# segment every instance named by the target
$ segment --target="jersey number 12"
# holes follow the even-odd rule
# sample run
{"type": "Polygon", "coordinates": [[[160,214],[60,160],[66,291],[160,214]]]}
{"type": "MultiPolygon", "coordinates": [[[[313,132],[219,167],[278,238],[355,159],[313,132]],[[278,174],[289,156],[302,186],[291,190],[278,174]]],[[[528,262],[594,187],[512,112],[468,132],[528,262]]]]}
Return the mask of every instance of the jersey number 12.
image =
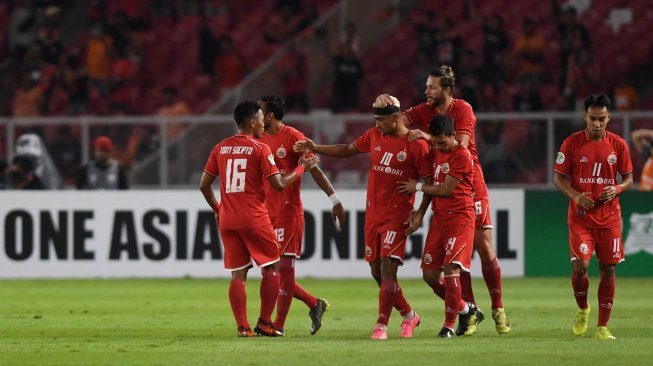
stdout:
{"type": "Polygon", "coordinates": [[[247,159],[228,159],[227,163],[225,179],[225,192],[228,193],[245,192],[246,174],[245,172],[247,163],[247,159]]]}

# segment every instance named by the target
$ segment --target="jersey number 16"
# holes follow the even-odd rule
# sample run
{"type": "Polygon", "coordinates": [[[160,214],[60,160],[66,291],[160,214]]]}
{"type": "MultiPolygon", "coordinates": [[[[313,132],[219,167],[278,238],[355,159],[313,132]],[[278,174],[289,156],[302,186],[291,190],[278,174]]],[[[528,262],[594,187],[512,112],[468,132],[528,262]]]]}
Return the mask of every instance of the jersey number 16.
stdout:
{"type": "Polygon", "coordinates": [[[228,193],[245,192],[246,174],[245,172],[247,163],[247,159],[227,159],[227,165],[225,179],[225,192],[228,193]]]}

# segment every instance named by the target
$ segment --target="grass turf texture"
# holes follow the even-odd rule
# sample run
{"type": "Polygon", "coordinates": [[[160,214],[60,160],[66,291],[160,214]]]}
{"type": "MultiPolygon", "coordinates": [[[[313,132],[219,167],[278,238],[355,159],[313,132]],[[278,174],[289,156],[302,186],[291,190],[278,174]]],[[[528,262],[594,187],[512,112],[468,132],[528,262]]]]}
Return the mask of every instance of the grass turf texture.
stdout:
{"type": "MultiPolygon", "coordinates": [[[[435,338],[443,320],[443,302],[435,296],[425,284],[417,280],[403,280],[401,284],[409,302],[422,317],[422,323],[410,340],[398,338],[400,317],[396,310],[391,316],[388,341],[373,341],[369,339],[376,318],[378,290],[372,280],[300,280],[305,289],[329,300],[333,307],[325,314],[322,331],[310,337],[308,310],[303,303],[294,300],[286,325],[286,337],[238,339],[227,296],[228,280],[35,280],[0,281],[0,365],[169,365],[252,365],[267,364],[290,365],[431,365],[448,363],[452,365],[543,364],[648,364],[652,355],[653,332],[651,328],[653,295],[653,279],[617,278],[616,299],[609,328],[618,339],[612,343],[591,339],[598,312],[596,293],[598,278],[590,278],[590,326],[585,337],[575,337],[570,328],[576,309],[569,278],[504,279],[504,303],[514,327],[509,335],[500,336],[495,333],[487,291],[482,280],[474,280],[475,295],[487,317],[474,337],[458,337],[446,340],[435,338]]],[[[253,328],[258,314],[258,280],[249,280],[248,285],[248,316],[253,328]]]]}

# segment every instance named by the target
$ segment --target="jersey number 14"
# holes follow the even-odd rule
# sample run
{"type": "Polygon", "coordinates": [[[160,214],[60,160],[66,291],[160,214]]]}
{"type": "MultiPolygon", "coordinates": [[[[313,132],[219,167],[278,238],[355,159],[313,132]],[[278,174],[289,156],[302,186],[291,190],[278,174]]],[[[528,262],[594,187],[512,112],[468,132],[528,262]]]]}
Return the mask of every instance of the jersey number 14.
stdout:
{"type": "Polygon", "coordinates": [[[228,159],[227,163],[225,179],[225,192],[228,193],[245,192],[246,174],[245,172],[247,163],[247,159],[228,159]]]}

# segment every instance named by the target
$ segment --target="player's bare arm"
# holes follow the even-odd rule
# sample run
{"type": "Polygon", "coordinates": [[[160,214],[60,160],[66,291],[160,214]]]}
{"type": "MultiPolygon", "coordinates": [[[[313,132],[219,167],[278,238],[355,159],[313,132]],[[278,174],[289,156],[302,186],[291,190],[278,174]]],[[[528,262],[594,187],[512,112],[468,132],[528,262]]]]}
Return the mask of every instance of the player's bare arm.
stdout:
{"type": "Polygon", "coordinates": [[[409,141],[411,142],[421,138],[427,141],[429,141],[431,137],[431,134],[425,132],[419,129],[414,129],[409,131],[408,140],[409,141]]]}
{"type": "Polygon", "coordinates": [[[603,190],[599,196],[599,201],[609,202],[611,200],[624,191],[631,189],[633,182],[633,174],[632,172],[622,176],[622,180],[621,184],[608,186],[603,188],[603,190]]]}
{"type": "Polygon", "coordinates": [[[324,155],[335,157],[349,157],[360,153],[360,151],[355,147],[354,143],[345,144],[325,145],[316,145],[312,140],[307,138],[306,140],[301,141],[297,141],[293,146],[293,150],[296,152],[313,152],[324,155]]]}
{"type": "MultiPolygon", "coordinates": [[[[447,175],[443,183],[439,185],[435,185],[425,184],[419,186],[420,190],[425,193],[433,196],[444,197],[449,197],[454,190],[456,186],[460,183],[460,180],[450,175],[447,175]]],[[[401,181],[397,182],[398,189],[402,193],[408,194],[417,191],[418,184],[415,180],[411,180],[407,181],[401,181]]]]}
{"type": "Polygon", "coordinates": [[[278,191],[282,190],[291,184],[306,170],[310,170],[314,168],[319,161],[319,157],[315,156],[311,157],[306,157],[307,151],[300,157],[299,162],[300,166],[293,171],[285,175],[278,174],[274,174],[268,177],[267,179],[274,189],[278,191]]]}
{"type": "MultiPolygon", "coordinates": [[[[424,193],[419,207],[417,211],[412,212],[410,217],[407,222],[409,226],[406,230],[406,235],[410,235],[419,229],[422,225],[423,217],[424,217],[432,199],[432,195],[424,193]]],[[[432,177],[423,177],[424,184],[431,185],[432,183],[432,177]]]]}
{"type": "Polygon", "coordinates": [[[337,223],[341,229],[345,223],[345,213],[344,208],[339,198],[336,194],[334,189],[326,176],[319,166],[315,166],[314,168],[310,170],[311,175],[316,183],[325,193],[331,200],[333,205],[332,210],[332,222],[337,223]]]}
{"type": "Polygon", "coordinates": [[[471,138],[470,135],[469,135],[465,133],[457,133],[456,136],[456,140],[462,145],[467,148],[469,146],[470,138],[471,138]]]}
{"type": "Polygon", "coordinates": [[[557,172],[554,172],[554,185],[564,194],[568,197],[572,199],[577,204],[582,207],[586,209],[590,209],[594,207],[594,201],[589,197],[591,192],[584,192],[580,193],[573,189],[570,184],[565,175],[561,174],[557,172]]]}
{"type": "Polygon", "coordinates": [[[653,141],[653,130],[649,129],[640,129],[632,132],[631,136],[631,140],[636,150],[640,153],[643,151],[645,141],[650,140],[648,141],[653,141]]]}
{"type": "Polygon", "coordinates": [[[203,172],[200,183],[200,189],[205,199],[214,212],[216,221],[217,223],[219,220],[219,209],[220,205],[216,199],[212,188],[212,184],[215,179],[215,177],[205,172],[203,172]]]}

